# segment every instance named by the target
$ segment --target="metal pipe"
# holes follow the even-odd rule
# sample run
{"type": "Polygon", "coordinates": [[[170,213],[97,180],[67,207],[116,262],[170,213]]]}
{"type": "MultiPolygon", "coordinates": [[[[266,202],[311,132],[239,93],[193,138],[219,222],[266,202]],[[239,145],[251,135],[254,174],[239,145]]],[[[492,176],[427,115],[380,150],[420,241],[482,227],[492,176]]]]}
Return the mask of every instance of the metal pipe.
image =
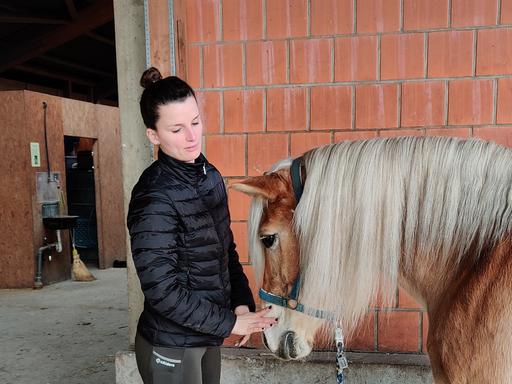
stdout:
{"type": "MultiPolygon", "coordinates": [[[[44,245],[38,249],[37,256],[37,265],[34,282],[34,289],[39,289],[43,287],[42,278],[42,270],[43,256],[45,251],[53,249],[54,247],[59,254],[62,250],[62,246],[60,230],[56,230],[57,234],[57,242],[49,244],[44,245]]],[[[48,259],[51,261],[51,254],[48,259]]],[[[46,236],[45,241],[46,243],[46,236]]]]}

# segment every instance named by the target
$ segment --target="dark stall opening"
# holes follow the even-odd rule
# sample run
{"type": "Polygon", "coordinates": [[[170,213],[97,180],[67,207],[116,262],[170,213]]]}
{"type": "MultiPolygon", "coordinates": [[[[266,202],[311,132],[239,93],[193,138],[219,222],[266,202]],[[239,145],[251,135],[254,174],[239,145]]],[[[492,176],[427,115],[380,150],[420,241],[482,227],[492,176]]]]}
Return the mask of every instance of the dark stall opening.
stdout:
{"type": "Polygon", "coordinates": [[[72,234],[72,238],[83,262],[98,267],[99,265],[96,208],[95,185],[93,153],[93,147],[95,139],[71,136],[64,136],[66,171],[66,186],[68,215],[78,215],[77,225],[72,234]]]}

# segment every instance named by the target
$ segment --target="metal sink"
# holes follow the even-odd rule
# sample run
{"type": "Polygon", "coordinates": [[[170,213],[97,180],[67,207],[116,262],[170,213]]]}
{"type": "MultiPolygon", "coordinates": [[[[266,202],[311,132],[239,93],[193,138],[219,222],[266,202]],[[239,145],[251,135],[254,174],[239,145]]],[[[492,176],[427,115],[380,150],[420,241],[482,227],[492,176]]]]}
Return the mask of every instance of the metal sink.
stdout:
{"type": "Polygon", "coordinates": [[[73,228],[77,226],[77,220],[78,216],[70,215],[59,215],[61,216],[47,217],[43,217],[43,222],[44,226],[48,229],[54,230],[67,229],[73,228]]]}

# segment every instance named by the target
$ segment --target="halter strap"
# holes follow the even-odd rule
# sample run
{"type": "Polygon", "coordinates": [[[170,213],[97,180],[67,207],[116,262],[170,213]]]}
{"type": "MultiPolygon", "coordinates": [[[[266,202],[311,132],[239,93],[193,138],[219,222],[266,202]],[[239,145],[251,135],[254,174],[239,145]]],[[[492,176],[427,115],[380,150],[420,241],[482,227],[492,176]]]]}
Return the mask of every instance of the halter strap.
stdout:
{"type": "Polygon", "coordinates": [[[292,161],[290,169],[293,190],[297,203],[299,202],[303,192],[303,186],[301,178],[301,174],[300,169],[303,164],[303,156],[296,158],[292,161]]]}
{"type": "Polygon", "coordinates": [[[333,314],[327,311],[319,309],[307,307],[302,304],[298,302],[299,289],[300,283],[300,275],[299,275],[293,285],[288,297],[283,296],[279,296],[260,288],[259,293],[259,297],[263,300],[272,304],[278,305],[289,309],[304,313],[304,314],[318,318],[331,320],[334,318],[333,314]]]}

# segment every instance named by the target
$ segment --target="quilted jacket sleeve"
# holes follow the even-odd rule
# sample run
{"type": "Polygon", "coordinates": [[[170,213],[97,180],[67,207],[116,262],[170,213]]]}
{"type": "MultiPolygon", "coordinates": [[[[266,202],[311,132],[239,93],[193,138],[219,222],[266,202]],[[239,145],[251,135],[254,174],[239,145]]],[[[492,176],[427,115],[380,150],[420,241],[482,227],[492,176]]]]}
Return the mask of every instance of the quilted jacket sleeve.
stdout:
{"type": "Polygon", "coordinates": [[[172,203],[163,196],[147,194],[141,197],[132,197],[129,210],[127,222],[131,240],[131,248],[134,262],[144,295],[146,304],[150,306],[154,311],[176,323],[203,333],[210,334],[225,338],[230,334],[237,317],[232,312],[198,296],[181,285],[178,281],[177,228],[177,215],[172,203]]]}
{"type": "Polygon", "coordinates": [[[239,261],[239,256],[236,250],[236,246],[233,240],[233,235],[230,229],[229,233],[231,240],[229,250],[229,269],[231,288],[231,307],[233,309],[240,305],[247,305],[253,313],[255,310],[255,304],[248,280],[239,261]]]}

